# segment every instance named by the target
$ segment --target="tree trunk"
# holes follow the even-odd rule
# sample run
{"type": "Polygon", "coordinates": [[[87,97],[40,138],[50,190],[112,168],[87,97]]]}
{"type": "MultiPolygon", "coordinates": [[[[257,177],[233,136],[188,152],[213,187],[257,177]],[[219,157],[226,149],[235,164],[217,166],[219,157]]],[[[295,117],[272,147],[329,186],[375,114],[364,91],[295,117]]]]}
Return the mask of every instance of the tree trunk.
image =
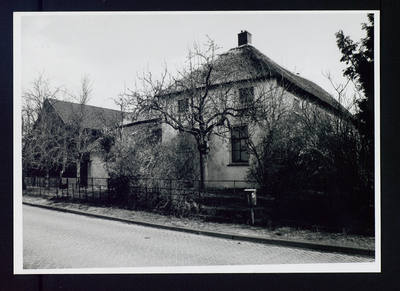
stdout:
{"type": "Polygon", "coordinates": [[[81,179],[80,164],[81,164],[80,159],[77,159],[76,162],[76,185],[79,186],[81,185],[81,179]]]}
{"type": "Polygon", "coordinates": [[[199,155],[200,161],[200,189],[204,189],[205,187],[205,155],[200,151],[199,155]]]}

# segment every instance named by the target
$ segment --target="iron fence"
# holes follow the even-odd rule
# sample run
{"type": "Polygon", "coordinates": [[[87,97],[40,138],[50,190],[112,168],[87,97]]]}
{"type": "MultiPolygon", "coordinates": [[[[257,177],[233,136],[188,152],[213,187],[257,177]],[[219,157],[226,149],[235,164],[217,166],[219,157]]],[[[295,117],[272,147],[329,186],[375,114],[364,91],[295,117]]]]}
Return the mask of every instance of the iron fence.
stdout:
{"type": "Polygon", "coordinates": [[[196,180],[158,179],[146,178],[136,179],[129,177],[125,179],[118,180],[107,178],[89,178],[85,179],[85,183],[81,183],[77,178],[39,177],[24,177],[24,194],[43,196],[47,197],[66,198],[74,200],[97,200],[101,201],[106,200],[110,201],[118,198],[138,201],[144,198],[149,205],[154,196],[168,197],[172,201],[182,199],[187,201],[191,200],[200,203],[206,200],[208,205],[217,206],[224,206],[228,198],[242,202],[244,201],[243,192],[244,188],[254,187],[254,183],[238,180],[209,180],[205,181],[205,189],[200,188],[200,181],[196,180]]]}
{"type": "MultiPolygon", "coordinates": [[[[23,193],[27,195],[70,200],[76,202],[116,205],[132,209],[150,210],[165,213],[170,213],[181,216],[195,215],[207,219],[219,218],[220,220],[237,221],[247,220],[249,209],[244,192],[245,188],[254,187],[254,183],[237,180],[205,180],[205,189],[200,189],[200,180],[155,179],[147,178],[136,179],[132,177],[104,178],[88,178],[84,183],[80,183],[76,178],[42,177],[24,177],[25,188],[23,193]]],[[[262,211],[264,205],[260,205],[257,211],[262,211]]]]}
{"type": "MultiPolygon", "coordinates": [[[[103,178],[88,178],[85,183],[80,183],[76,178],[40,177],[24,177],[25,186],[23,192],[26,195],[63,199],[76,202],[90,203],[106,205],[116,205],[122,208],[148,210],[184,216],[192,215],[211,220],[244,223],[249,222],[251,214],[244,189],[249,188],[256,188],[257,192],[257,204],[253,209],[257,225],[268,225],[277,221],[295,225],[309,227],[313,225],[320,226],[332,225],[333,226],[344,225],[349,218],[349,214],[338,198],[328,193],[306,192],[277,195],[273,198],[267,195],[257,188],[256,184],[247,181],[233,180],[205,180],[206,189],[201,189],[199,180],[151,179],[137,179],[133,177],[121,177],[117,179],[103,178]]],[[[360,220],[361,216],[355,218],[360,220]]]]}

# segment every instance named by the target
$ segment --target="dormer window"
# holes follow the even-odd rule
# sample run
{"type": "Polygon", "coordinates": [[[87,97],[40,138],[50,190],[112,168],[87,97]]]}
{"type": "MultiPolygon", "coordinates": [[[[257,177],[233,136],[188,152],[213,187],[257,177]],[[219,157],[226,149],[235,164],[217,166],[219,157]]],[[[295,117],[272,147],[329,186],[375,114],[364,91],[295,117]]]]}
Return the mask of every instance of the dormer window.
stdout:
{"type": "Polygon", "coordinates": [[[184,113],[188,111],[189,103],[188,104],[188,99],[180,99],[182,100],[178,100],[178,113],[184,113]]]}

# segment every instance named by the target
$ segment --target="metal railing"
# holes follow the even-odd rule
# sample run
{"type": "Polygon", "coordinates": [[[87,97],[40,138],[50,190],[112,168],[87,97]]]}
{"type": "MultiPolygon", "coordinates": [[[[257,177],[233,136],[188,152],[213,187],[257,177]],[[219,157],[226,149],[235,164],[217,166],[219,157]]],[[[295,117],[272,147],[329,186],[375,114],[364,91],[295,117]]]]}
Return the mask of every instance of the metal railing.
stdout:
{"type": "Polygon", "coordinates": [[[84,183],[79,182],[76,178],[42,177],[24,177],[25,188],[24,193],[25,194],[54,197],[62,197],[80,200],[110,199],[117,195],[137,196],[143,192],[148,196],[161,195],[173,197],[179,196],[190,197],[199,201],[206,199],[215,201],[211,204],[218,205],[218,196],[231,197],[238,197],[243,195],[243,189],[251,187],[252,184],[246,181],[236,180],[205,180],[206,189],[199,189],[200,181],[194,180],[160,179],[142,178],[138,180],[128,178],[123,181],[114,180],[109,178],[96,178],[92,177],[85,179],[84,183]]]}
{"type": "MultiPolygon", "coordinates": [[[[250,207],[246,199],[245,188],[257,188],[255,184],[247,181],[233,180],[205,180],[206,189],[200,189],[198,180],[152,179],[136,179],[132,177],[126,177],[122,179],[98,178],[88,178],[84,183],[80,183],[76,178],[40,177],[25,177],[24,195],[63,199],[75,202],[99,204],[104,205],[116,205],[123,208],[148,210],[184,216],[192,215],[232,222],[246,223],[250,218],[250,207]]],[[[275,200],[258,189],[257,204],[253,209],[257,224],[269,225],[273,221],[291,221],[295,225],[327,225],[340,224],[340,220],[346,216],[345,207],[339,203],[333,203],[336,198],[332,194],[324,193],[292,193],[288,196],[279,196],[275,200]]]]}

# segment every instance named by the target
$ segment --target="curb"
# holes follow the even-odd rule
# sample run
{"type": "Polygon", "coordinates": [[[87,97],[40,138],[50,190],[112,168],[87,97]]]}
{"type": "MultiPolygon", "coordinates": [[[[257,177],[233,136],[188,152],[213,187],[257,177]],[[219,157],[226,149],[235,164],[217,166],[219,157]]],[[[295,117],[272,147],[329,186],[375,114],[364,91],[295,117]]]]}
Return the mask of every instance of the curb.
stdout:
{"type": "Polygon", "coordinates": [[[25,205],[74,214],[83,215],[96,218],[105,219],[127,223],[156,228],[177,231],[195,234],[242,241],[246,241],[281,246],[299,248],[331,252],[337,252],[358,255],[375,256],[375,250],[373,249],[353,247],[332,245],[330,244],[313,243],[295,240],[286,240],[266,238],[246,235],[238,235],[234,234],[211,231],[197,230],[188,228],[163,225],[138,221],[110,216],[91,213],[75,210],[60,208],[52,206],[35,204],[27,202],[22,202],[25,205]]]}

